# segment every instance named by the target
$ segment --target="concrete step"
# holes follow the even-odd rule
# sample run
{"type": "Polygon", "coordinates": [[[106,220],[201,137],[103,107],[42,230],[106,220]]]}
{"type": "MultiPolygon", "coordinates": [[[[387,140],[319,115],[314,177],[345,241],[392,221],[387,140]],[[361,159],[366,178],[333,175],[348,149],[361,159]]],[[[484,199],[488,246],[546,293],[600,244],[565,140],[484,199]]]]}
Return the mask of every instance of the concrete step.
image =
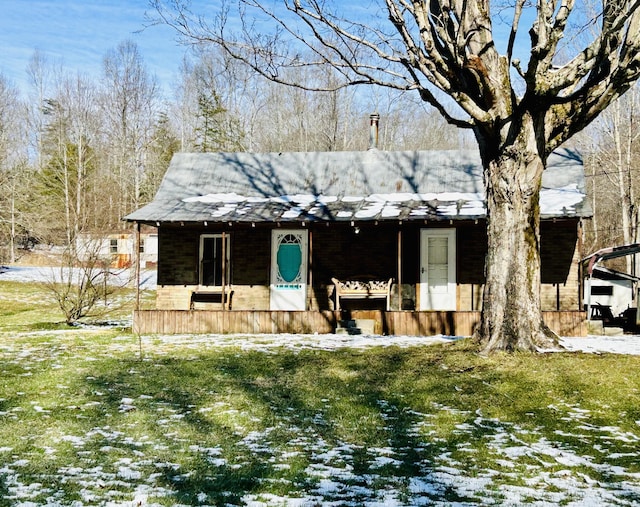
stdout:
{"type": "Polygon", "coordinates": [[[361,330],[359,328],[355,327],[337,327],[335,333],[335,334],[340,335],[358,335],[363,334],[361,330]]]}
{"type": "Polygon", "coordinates": [[[353,319],[347,320],[339,321],[336,330],[336,334],[341,334],[356,335],[365,334],[370,335],[375,333],[375,327],[376,321],[373,319],[353,319]]]}

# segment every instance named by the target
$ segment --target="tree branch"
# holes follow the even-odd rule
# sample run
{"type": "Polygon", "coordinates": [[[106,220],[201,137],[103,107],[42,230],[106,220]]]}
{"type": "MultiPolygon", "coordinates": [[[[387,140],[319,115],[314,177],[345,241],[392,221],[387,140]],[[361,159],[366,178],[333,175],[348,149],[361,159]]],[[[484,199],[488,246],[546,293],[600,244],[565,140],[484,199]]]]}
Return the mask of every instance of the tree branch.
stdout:
{"type": "Polygon", "coordinates": [[[282,0],[286,13],[269,8],[260,0],[238,0],[239,27],[231,31],[227,7],[219,13],[211,26],[188,11],[185,0],[171,0],[171,10],[165,9],[163,0],[151,0],[162,22],[174,27],[183,39],[193,44],[217,44],[229,54],[271,81],[308,90],[331,91],[354,85],[377,85],[398,90],[417,90],[423,100],[438,110],[449,124],[465,128],[482,126],[487,135],[501,137],[509,134],[501,130],[502,125],[517,125],[519,113],[532,112],[540,119],[542,141],[553,149],[592,121],[600,111],[627,89],[639,74],[640,60],[639,0],[606,0],[601,14],[599,34],[564,65],[558,66],[560,45],[577,5],[575,0],[539,0],[536,5],[536,18],[530,30],[531,52],[526,72],[513,59],[518,31],[528,0],[515,0],[505,55],[500,55],[494,45],[490,0],[386,0],[382,3],[390,21],[389,30],[377,24],[380,17],[369,20],[349,20],[328,8],[330,3],[317,0],[282,0]],[[290,78],[286,69],[315,68],[331,67],[339,80],[319,82],[309,72],[310,80],[302,82],[290,78]],[[511,84],[510,65],[514,66],[524,79],[526,88],[522,98],[518,98],[511,84]],[[268,20],[269,32],[259,31],[251,13],[259,13],[261,21],[268,20]],[[452,103],[460,108],[462,115],[453,114],[452,103]],[[438,90],[449,96],[452,102],[438,96],[438,90]],[[292,22],[292,15],[299,23],[292,22]]]}
{"type": "Polygon", "coordinates": [[[551,107],[547,130],[552,146],[558,146],[590,123],[611,103],[625,93],[640,76],[640,1],[628,2],[631,11],[624,9],[605,12],[602,22],[602,33],[592,45],[582,52],[585,59],[583,68],[562,69],[566,95],[559,92],[554,105],[551,107]]]}

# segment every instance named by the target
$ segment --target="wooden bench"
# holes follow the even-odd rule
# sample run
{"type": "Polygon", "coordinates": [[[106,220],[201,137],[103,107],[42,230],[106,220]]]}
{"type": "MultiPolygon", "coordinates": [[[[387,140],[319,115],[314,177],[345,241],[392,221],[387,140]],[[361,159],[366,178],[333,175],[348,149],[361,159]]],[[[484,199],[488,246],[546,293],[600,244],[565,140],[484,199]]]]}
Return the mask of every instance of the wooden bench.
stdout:
{"type": "Polygon", "coordinates": [[[335,288],[335,309],[340,311],[340,299],[386,299],[386,310],[390,310],[390,303],[391,287],[393,279],[391,278],[387,281],[376,280],[371,277],[359,276],[349,280],[340,280],[332,278],[335,288]]]}

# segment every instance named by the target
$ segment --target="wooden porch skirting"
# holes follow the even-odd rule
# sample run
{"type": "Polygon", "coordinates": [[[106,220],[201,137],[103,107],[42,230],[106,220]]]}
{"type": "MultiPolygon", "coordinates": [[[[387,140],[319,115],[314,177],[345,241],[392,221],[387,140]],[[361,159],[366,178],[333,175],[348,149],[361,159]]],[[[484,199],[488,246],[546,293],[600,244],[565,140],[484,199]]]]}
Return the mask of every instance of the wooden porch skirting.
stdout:
{"type": "MultiPolygon", "coordinates": [[[[133,314],[133,331],[138,334],[231,334],[236,333],[255,334],[292,333],[296,334],[327,333],[334,333],[338,322],[343,319],[374,319],[376,333],[389,335],[430,336],[439,334],[451,336],[470,336],[480,323],[480,311],[403,311],[355,310],[346,312],[328,311],[251,311],[235,310],[231,311],[213,310],[139,310],[133,314]]],[[[587,336],[586,312],[576,311],[550,311],[543,313],[544,320],[550,328],[561,336],[587,336]]]]}

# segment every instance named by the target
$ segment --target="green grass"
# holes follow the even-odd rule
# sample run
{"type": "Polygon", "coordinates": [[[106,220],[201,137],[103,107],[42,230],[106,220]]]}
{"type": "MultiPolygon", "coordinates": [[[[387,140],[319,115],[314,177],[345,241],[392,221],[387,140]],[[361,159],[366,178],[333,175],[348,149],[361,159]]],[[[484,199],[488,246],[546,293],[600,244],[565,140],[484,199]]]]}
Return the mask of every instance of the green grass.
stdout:
{"type": "MultiPolygon", "coordinates": [[[[9,331],[14,330],[27,331],[60,330],[68,327],[64,320],[64,315],[58,307],[50,291],[41,283],[0,282],[0,331],[9,331]]],[[[110,320],[130,319],[135,295],[134,289],[119,289],[109,298],[107,306],[101,302],[97,304],[91,314],[80,322],[95,324],[110,320]]],[[[152,308],[155,300],[155,291],[141,291],[141,308],[152,308]]]]}
{"type": "Polygon", "coordinates": [[[142,358],[137,337],[115,328],[57,328],[53,305],[30,310],[40,288],[26,284],[0,284],[0,296],[13,304],[1,307],[0,350],[0,506],[31,502],[36,505],[129,505],[137,498],[145,505],[241,505],[253,500],[278,506],[302,497],[310,504],[361,505],[391,497],[396,504],[417,505],[477,504],[506,501],[516,495],[520,503],[544,500],[560,504],[595,500],[598,505],[632,505],[640,502],[640,357],[558,353],[539,356],[521,354],[481,357],[470,342],[425,347],[327,351],[275,349],[269,352],[243,351],[236,348],[203,346],[186,337],[169,341],[152,337],[142,338],[142,358]]]}

